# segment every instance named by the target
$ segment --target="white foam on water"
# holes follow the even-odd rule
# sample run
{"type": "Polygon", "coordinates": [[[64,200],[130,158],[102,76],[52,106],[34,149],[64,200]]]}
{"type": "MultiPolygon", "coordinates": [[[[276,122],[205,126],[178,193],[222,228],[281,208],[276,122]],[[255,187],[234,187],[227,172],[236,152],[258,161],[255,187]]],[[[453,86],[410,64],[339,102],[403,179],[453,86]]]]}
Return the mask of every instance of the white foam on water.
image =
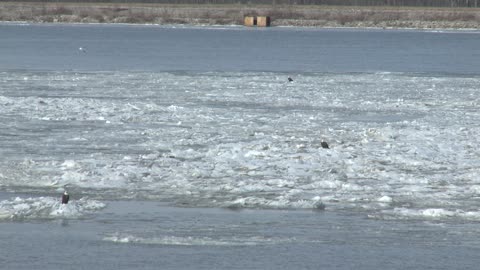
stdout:
{"type": "Polygon", "coordinates": [[[417,209],[399,208],[395,208],[390,210],[383,210],[377,214],[371,215],[372,218],[378,218],[390,220],[407,219],[432,220],[451,220],[458,219],[476,221],[480,220],[480,210],[470,211],[466,211],[459,209],[451,209],[453,210],[439,208],[417,209]]]}
{"type": "Polygon", "coordinates": [[[292,242],[296,239],[290,239],[270,238],[261,236],[255,237],[241,237],[221,238],[217,239],[210,237],[177,236],[146,237],[138,236],[126,233],[115,233],[106,236],[102,239],[105,241],[124,244],[135,244],[158,245],[196,246],[246,246],[269,245],[292,242]]]}

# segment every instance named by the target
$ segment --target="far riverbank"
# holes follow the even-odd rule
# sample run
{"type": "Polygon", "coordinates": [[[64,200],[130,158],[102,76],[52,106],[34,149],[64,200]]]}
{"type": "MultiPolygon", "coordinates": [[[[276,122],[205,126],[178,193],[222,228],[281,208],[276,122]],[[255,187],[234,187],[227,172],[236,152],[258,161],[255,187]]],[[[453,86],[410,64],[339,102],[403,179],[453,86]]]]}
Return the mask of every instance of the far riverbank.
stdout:
{"type": "Polygon", "coordinates": [[[439,29],[480,29],[480,8],[430,8],[408,7],[367,7],[321,6],[233,5],[177,5],[133,3],[121,4],[91,3],[65,3],[1,2],[0,7],[0,21],[43,23],[124,23],[153,24],[223,25],[242,25],[245,16],[259,15],[271,17],[271,26],[324,27],[357,27],[439,29]]]}

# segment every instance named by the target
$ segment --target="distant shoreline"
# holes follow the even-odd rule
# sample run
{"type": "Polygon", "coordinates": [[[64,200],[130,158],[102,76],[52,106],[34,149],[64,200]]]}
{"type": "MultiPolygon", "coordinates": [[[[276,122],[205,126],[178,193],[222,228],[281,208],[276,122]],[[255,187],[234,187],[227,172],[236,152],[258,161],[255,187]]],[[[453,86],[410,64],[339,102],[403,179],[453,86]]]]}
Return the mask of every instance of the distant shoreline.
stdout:
{"type": "Polygon", "coordinates": [[[321,27],[384,28],[437,29],[480,29],[480,8],[430,8],[408,7],[366,7],[336,6],[294,6],[250,5],[179,5],[129,3],[125,4],[89,3],[60,3],[16,2],[1,2],[0,7],[0,21],[9,22],[52,23],[111,23],[156,24],[162,25],[171,24],[204,25],[243,25],[244,16],[255,15],[271,16],[271,26],[321,27]]]}

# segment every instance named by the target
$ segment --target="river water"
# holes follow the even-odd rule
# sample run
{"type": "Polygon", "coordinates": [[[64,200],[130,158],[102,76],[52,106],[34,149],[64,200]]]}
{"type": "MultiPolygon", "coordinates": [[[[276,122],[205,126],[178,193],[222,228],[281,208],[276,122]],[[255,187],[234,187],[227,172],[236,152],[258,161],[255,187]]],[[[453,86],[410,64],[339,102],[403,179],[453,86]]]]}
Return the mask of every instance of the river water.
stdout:
{"type": "Polygon", "coordinates": [[[0,269],[90,269],[382,269],[477,269],[480,212],[479,141],[480,31],[424,31],[412,30],[207,27],[176,26],[0,24],[0,240],[0,269]],[[71,203],[61,206],[59,198],[65,189],[70,193],[71,203]],[[321,148],[321,141],[329,143],[329,149],[321,148]]]}

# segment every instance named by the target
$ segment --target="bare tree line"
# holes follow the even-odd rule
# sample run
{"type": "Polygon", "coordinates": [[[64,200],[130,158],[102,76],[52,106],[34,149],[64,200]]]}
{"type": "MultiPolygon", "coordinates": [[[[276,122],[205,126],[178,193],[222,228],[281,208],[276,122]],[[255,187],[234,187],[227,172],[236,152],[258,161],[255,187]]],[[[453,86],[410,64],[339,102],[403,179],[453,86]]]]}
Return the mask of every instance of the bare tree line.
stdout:
{"type": "MultiPolygon", "coordinates": [[[[203,25],[207,24],[224,25],[244,24],[244,16],[271,16],[273,26],[297,26],[330,27],[344,26],[353,27],[435,28],[470,29],[480,29],[480,14],[477,8],[422,8],[413,8],[401,6],[397,8],[373,8],[369,6],[335,7],[331,8],[324,6],[329,0],[321,0],[324,5],[310,6],[306,5],[316,0],[297,0],[296,4],[284,4],[287,0],[276,0],[275,4],[251,4],[242,4],[238,2],[229,4],[228,0],[170,0],[162,2],[152,2],[147,3],[143,0],[114,2],[106,3],[107,0],[96,1],[90,0],[61,0],[57,1],[11,0],[7,2],[0,0],[0,21],[60,22],[71,23],[137,23],[168,24],[194,24],[203,25]]],[[[398,3],[405,0],[385,0],[398,3]]],[[[368,0],[355,0],[359,2],[368,0]]]]}
{"type": "MultiPolygon", "coordinates": [[[[424,7],[480,7],[480,0],[27,0],[26,2],[60,2],[81,3],[148,3],[171,4],[231,4],[254,5],[331,5],[354,6],[401,6],[424,7]]],[[[25,2],[24,0],[7,0],[10,2],[25,2]]]]}

